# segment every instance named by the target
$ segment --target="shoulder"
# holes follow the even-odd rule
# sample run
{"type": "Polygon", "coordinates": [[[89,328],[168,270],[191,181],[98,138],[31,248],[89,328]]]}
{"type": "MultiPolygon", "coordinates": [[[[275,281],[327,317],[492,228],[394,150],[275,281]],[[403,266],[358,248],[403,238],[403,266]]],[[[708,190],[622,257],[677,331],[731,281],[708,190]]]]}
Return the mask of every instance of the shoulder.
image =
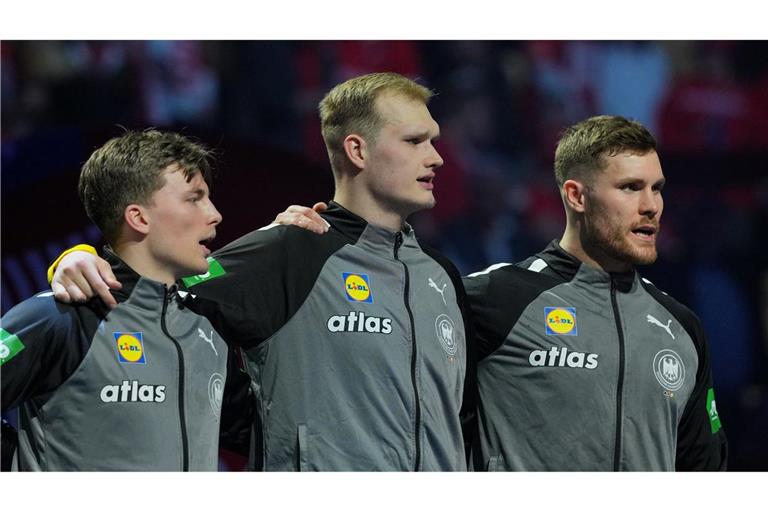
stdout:
{"type": "Polygon", "coordinates": [[[698,345],[703,337],[703,329],[700,318],[688,307],[658,288],[648,279],[640,277],[640,283],[653,299],[667,309],[685,329],[698,345]]]}
{"type": "Polygon", "coordinates": [[[446,271],[453,282],[455,287],[459,288],[463,288],[461,276],[459,270],[451,260],[435,249],[419,241],[419,245],[423,252],[430,258],[439,264],[446,271]]]}
{"type": "Polygon", "coordinates": [[[496,301],[513,298],[517,301],[522,300],[528,302],[546,290],[559,284],[563,281],[557,276],[551,274],[530,269],[528,265],[505,263],[497,263],[481,271],[470,274],[464,278],[464,284],[470,297],[474,299],[483,298],[496,301]]]}
{"type": "Polygon", "coordinates": [[[232,242],[213,253],[213,257],[219,260],[225,260],[233,263],[249,261],[253,258],[264,260],[282,261],[286,258],[293,259],[298,259],[306,255],[306,251],[310,251],[315,255],[319,253],[326,253],[330,254],[346,243],[346,239],[338,233],[333,231],[320,235],[295,226],[270,225],[250,232],[232,242]]]}
{"type": "Polygon", "coordinates": [[[42,292],[27,299],[10,309],[3,317],[3,328],[9,331],[9,327],[44,330],[52,330],[68,328],[78,320],[77,311],[89,306],[81,304],[67,304],[56,301],[53,296],[53,292],[42,292]]]}
{"type": "Polygon", "coordinates": [[[2,319],[2,327],[4,340],[15,336],[28,351],[24,351],[28,355],[32,354],[35,356],[44,354],[54,360],[71,358],[73,354],[84,354],[90,345],[90,339],[94,334],[102,320],[108,314],[107,309],[97,298],[84,304],[66,304],[56,301],[50,292],[43,292],[26,300],[12,308],[2,319]]]}

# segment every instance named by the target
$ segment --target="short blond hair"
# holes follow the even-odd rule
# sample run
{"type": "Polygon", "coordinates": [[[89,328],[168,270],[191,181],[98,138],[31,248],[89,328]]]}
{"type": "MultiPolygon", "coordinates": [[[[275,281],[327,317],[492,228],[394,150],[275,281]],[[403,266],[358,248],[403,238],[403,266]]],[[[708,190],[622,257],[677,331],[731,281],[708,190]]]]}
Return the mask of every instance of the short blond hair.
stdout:
{"type": "Polygon", "coordinates": [[[391,72],[381,72],[355,77],[337,85],[329,91],[319,104],[322,135],[327,148],[332,167],[336,172],[343,152],[343,141],[349,133],[358,133],[373,144],[383,122],[375,107],[375,100],[383,93],[397,94],[413,100],[422,102],[426,105],[434,94],[431,90],[400,74],[391,72]]]}
{"type": "Polygon", "coordinates": [[[657,142],[651,133],[639,122],[619,116],[602,115],[589,118],[567,128],[558,142],[555,153],[554,171],[557,184],[561,188],[567,179],[579,179],[591,182],[599,172],[605,169],[608,163],[605,157],[614,156],[623,151],[644,155],[657,149],[657,142]]]}

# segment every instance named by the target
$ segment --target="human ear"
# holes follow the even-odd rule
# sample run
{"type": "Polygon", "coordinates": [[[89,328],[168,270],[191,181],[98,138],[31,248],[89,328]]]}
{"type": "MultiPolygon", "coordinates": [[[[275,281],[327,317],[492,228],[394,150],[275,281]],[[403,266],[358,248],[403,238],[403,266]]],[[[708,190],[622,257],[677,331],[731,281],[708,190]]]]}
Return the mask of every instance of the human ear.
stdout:
{"type": "Polygon", "coordinates": [[[567,207],[576,212],[581,213],[585,212],[585,204],[586,186],[581,182],[574,180],[566,180],[562,186],[562,193],[563,199],[567,207]]]}
{"type": "Polygon", "coordinates": [[[150,220],[146,208],[137,204],[129,204],[124,211],[124,220],[127,226],[135,231],[145,235],[149,233],[150,227],[150,220]]]}
{"type": "Polygon", "coordinates": [[[343,140],[343,149],[349,161],[356,167],[361,170],[364,169],[366,157],[366,142],[362,137],[356,134],[350,134],[343,140]]]}

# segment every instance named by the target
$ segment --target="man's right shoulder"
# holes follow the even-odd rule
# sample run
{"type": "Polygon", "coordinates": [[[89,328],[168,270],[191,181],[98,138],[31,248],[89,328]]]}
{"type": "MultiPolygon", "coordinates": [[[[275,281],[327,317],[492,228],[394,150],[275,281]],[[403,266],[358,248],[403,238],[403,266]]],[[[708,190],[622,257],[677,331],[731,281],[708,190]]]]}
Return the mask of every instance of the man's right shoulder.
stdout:
{"type": "Polygon", "coordinates": [[[321,235],[293,226],[275,225],[255,230],[237,239],[214,252],[209,258],[209,268],[207,273],[182,279],[187,288],[194,288],[194,292],[210,291],[215,293],[217,301],[222,299],[221,293],[230,293],[236,289],[248,290],[252,294],[254,289],[283,285],[287,280],[305,282],[311,281],[330,257],[349,241],[338,233],[331,232],[321,235]]]}
{"type": "Polygon", "coordinates": [[[8,311],[3,317],[4,324],[10,321],[18,321],[18,319],[29,319],[29,321],[38,323],[45,320],[51,323],[63,322],[67,322],[74,318],[78,309],[88,307],[90,303],[65,303],[55,300],[53,291],[43,291],[17,304],[8,311]]]}
{"type": "Polygon", "coordinates": [[[519,297],[523,289],[536,296],[543,291],[558,285],[561,280],[546,273],[542,273],[526,264],[526,262],[516,263],[498,263],[491,265],[485,269],[468,275],[464,279],[464,283],[469,295],[492,295],[494,299],[502,300],[511,296],[519,297]]]}
{"type": "Polygon", "coordinates": [[[232,258],[243,257],[282,258],[296,251],[307,251],[313,254],[338,250],[344,243],[337,233],[331,232],[321,235],[293,226],[273,224],[252,231],[227,244],[213,253],[213,257],[218,258],[223,257],[232,258]]]}
{"type": "Polygon", "coordinates": [[[109,309],[96,297],[84,303],[64,303],[56,300],[52,291],[43,291],[19,303],[9,310],[2,318],[3,327],[8,326],[32,328],[54,332],[65,332],[78,326],[89,325],[88,331],[92,331],[91,324],[95,325],[109,313],[109,309]]]}

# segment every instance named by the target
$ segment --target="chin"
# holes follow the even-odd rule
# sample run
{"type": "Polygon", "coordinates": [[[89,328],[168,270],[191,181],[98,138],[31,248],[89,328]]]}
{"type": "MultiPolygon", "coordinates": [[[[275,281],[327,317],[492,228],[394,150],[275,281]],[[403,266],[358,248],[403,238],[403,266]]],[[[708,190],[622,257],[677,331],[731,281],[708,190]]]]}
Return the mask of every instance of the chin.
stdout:
{"type": "Polygon", "coordinates": [[[634,265],[648,265],[654,263],[657,259],[657,251],[655,247],[649,248],[638,248],[631,246],[627,246],[622,252],[621,250],[623,259],[630,262],[634,265]]]}
{"type": "Polygon", "coordinates": [[[422,210],[434,208],[436,204],[436,199],[431,194],[430,197],[419,204],[419,210],[422,210]]]}
{"type": "Polygon", "coordinates": [[[655,250],[651,253],[645,253],[637,255],[633,263],[636,265],[648,265],[654,263],[657,259],[657,253],[655,250]]]}
{"type": "Polygon", "coordinates": [[[188,271],[185,276],[197,275],[202,274],[208,272],[209,266],[207,260],[203,259],[202,261],[188,267],[188,271]]]}

